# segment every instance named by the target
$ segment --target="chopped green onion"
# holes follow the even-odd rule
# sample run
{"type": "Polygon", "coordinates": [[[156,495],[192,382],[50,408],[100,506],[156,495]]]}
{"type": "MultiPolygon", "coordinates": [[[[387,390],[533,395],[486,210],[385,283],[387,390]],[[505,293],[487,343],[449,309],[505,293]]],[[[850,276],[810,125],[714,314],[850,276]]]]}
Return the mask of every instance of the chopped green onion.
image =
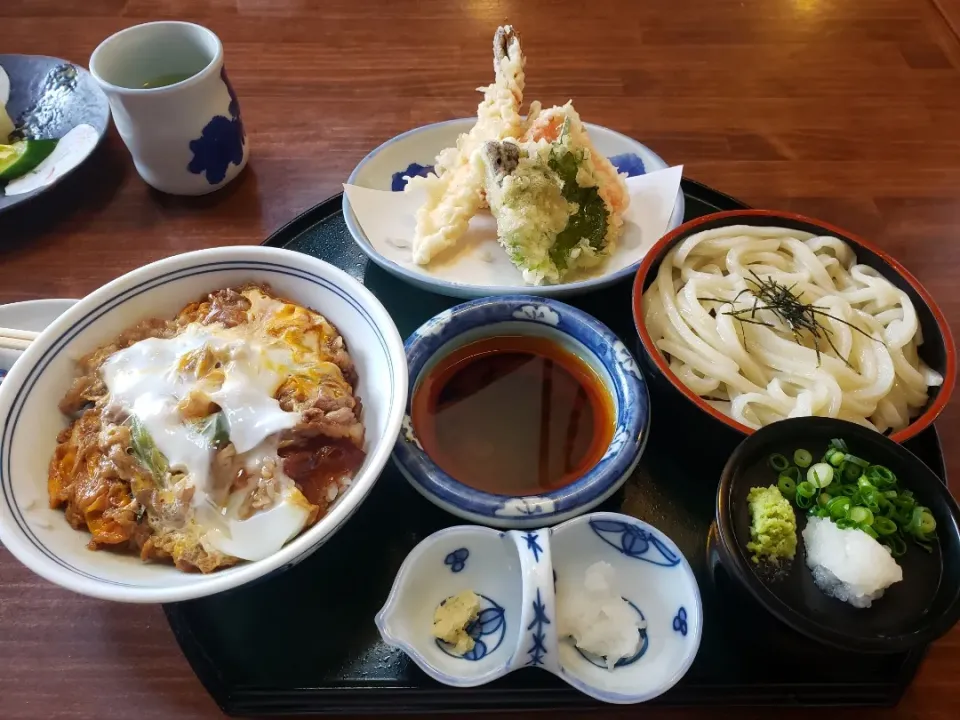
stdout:
{"type": "Polygon", "coordinates": [[[807,509],[813,505],[815,497],[817,493],[817,489],[808,482],[802,482],[796,486],[796,495],[795,500],[798,506],[803,509],[807,509]]]}
{"type": "Polygon", "coordinates": [[[851,502],[849,498],[844,496],[834,497],[828,504],[827,508],[832,518],[837,519],[846,517],[847,512],[851,505],[851,502]]]}
{"type": "Polygon", "coordinates": [[[149,432],[136,415],[131,415],[129,420],[130,424],[131,448],[133,454],[144,468],[149,472],[155,484],[160,487],[164,487],[169,469],[169,464],[167,459],[157,447],[149,432]]]}
{"type": "Polygon", "coordinates": [[[797,467],[792,465],[786,469],[779,475],[785,476],[792,480],[794,484],[799,483],[802,479],[802,471],[797,467]]]}
{"type": "Polygon", "coordinates": [[[932,533],[936,530],[936,522],[932,515],[929,511],[925,511],[921,520],[921,530],[923,533],[928,535],[932,533]]]}
{"type": "Polygon", "coordinates": [[[845,462],[845,464],[841,466],[841,473],[845,481],[850,482],[854,482],[861,476],[862,468],[854,463],[845,462]]]}
{"type": "Polygon", "coordinates": [[[836,438],[831,440],[829,446],[830,450],[837,450],[846,453],[848,452],[848,447],[846,443],[843,439],[836,438]]]}
{"type": "Polygon", "coordinates": [[[861,496],[862,504],[874,512],[879,512],[879,502],[880,496],[878,491],[874,488],[861,489],[861,496]]]}
{"type": "Polygon", "coordinates": [[[922,507],[918,506],[913,508],[911,513],[909,522],[906,529],[908,533],[916,535],[919,534],[920,524],[924,510],[922,507]]]}
{"type": "Polygon", "coordinates": [[[864,473],[867,478],[875,487],[886,488],[894,485],[897,481],[896,475],[885,467],[877,465],[871,465],[864,473]]]}
{"type": "Polygon", "coordinates": [[[895,522],[885,517],[874,517],[873,529],[879,534],[885,536],[895,534],[898,528],[895,522]]]}
{"type": "Polygon", "coordinates": [[[902,556],[906,551],[907,547],[905,542],[899,535],[894,534],[883,537],[881,541],[890,549],[892,557],[896,558],[902,556]]]}
{"type": "Polygon", "coordinates": [[[779,473],[785,471],[789,466],[789,462],[785,456],[778,453],[774,453],[769,457],[768,462],[773,469],[779,473]]]}
{"type": "Polygon", "coordinates": [[[856,456],[849,454],[845,454],[845,461],[861,468],[865,468],[869,467],[869,463],[865,460],[856,456]]]}
{"type": "Polygon", "coordinates": [[[807,481],[816,488],[823,488],[827,486],[832,482],[834,474],[833,467],[825,463],[817,463],[809,468],[806,475],[807,481]]]}
{"type": "Polygon", "coordinates": [[[813,464],[813,454],[803,447],[793,450],[791,463],[787,456],[775,452],[767,460],[778,476],[777,485],[783,495],[792,499],[796,506],[816,517],[829,518],[841,529],[857,529],[884,543],[894,557],[902,556],[907,550],[906,536],[926,551],[932,552],[932,543],[936,541],[936,521],[929,509],[919,504],[910,490],[899,488],[896,474],[885,466],[871,464],[867,459],[851,454],[844,439],[831,439],[820,461],[813,464]]]}
{"type": "Polygon", "coordinates": [[[197,427],[199,432],[210,445],[214,449],[222,449],[230,442],[226,416],[224,412],[220,411],[200,421],[197,427]]]}
{"type": "Polygon", "coordinates": [[[815,497],[817,493],[817,487],[808,481],[804,481],[797,485],[797,494],[804,497],[811,498],[815,497]]]}
{"type": "Polygon", "coordinates": [[[794,479],[785,474],[781,474],[778,479],[777,486],[783,496],[789,499],[795,499],[797,484],[794,479]]]}
{"type": "Polygon", "coordinates": [[[859,525],[872,525],[874,518],[873,513],[868,508],[861,506],[854,506],[849,509],[847,515],[850,520],[859,525]]]}

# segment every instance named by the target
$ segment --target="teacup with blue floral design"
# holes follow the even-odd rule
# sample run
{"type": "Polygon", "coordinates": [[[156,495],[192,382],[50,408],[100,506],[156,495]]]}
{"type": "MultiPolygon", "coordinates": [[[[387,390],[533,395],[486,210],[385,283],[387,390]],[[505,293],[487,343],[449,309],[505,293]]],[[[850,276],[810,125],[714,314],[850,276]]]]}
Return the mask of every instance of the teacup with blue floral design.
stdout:
{"type": "Polygon", "coordinates": [[[239,101],[224,69],[222,44],[217,36],[207,28],[187,22],[153,22],[130,27],[106,39],[93,53],[90,63],[91,72],[108,97],[113,118],[142,179],[157,190],[175,195],[202,195],[223,187],[241,172],[248,160],[249,146],[240,111],[239,101]]]}

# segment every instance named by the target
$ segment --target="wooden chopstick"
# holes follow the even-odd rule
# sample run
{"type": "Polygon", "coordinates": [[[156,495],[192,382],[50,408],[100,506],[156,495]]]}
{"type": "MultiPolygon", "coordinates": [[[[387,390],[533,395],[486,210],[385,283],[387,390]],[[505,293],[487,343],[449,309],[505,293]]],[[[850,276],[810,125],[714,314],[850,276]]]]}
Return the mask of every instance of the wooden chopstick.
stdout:
{"type": "Polygon", "coordinates": [[[0,348],[15,350],[26,350],[39,333],[35,332],[9,328],[0,328],[0,348]]]}

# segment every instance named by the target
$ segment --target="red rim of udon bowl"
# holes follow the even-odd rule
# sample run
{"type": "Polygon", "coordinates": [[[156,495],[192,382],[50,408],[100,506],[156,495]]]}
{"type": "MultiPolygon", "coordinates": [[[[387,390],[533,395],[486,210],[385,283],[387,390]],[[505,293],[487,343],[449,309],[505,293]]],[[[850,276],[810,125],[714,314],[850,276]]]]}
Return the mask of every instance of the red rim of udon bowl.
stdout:
{"type": "Polygon", "coordinates": [[[654,344],[644,324],[641,305],[646,279],[652,265],[681,238],[691,235],[702,225],[728,219],[773,218],[813,225],[828,233],[871,251],[905,280],[917,293],[932,313],[943,341],[945,354],[944,381],[928,408],[905,428],[890,435],[891,439],[901,442],[913,437],[932,424],[945,407],[954,389],[956,378],[956,350],[950,329],[942,312],[930,294],[904,266],[876,245],[852,233],[817,219],[789,212],[750,209],[725,211],[702,216],[682,224],[665,235],[651,247],[640,264],[633,286],[632,307],[635,325],[645,352],[674,387],[699,408],[731,428],[745,435],[751,435],[755,430],[716,410],[684,385],[670,369],[663,355],[654,344]]]}

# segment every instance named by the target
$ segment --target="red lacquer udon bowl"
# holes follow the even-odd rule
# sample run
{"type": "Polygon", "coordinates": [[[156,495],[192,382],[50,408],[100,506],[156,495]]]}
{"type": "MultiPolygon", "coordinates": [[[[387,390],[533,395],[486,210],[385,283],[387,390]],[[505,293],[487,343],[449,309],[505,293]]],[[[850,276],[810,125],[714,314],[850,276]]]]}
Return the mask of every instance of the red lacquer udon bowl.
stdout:
{"type": "Polygon", "coordinates": [[[750,435],[754,430],[716,409],[683,384],[671,370],[664,356],[655,345],[644,323],[642,308],[643,293],[652,283],[665,256],[673,247],[687,238],[702,231],[733,225],[747,225],[788,228],[820,235],[832,235],[853,246],[858,262],[871,267],[910,297],[917,314],[924,341],[917,352],[924,362],[943,376],[943,384],[938,388],[930,388],[928,401],[921,414],[906,427],[891,434],[893,441],[902,442],[913,437],[932,424],[946,405],[955,386],[957,369],[956,349],[950,329],[942,312],[929,293],[905,267],[877,246],[849,232],[818,220],[787,212],[760,210],[734,210],[707,215],[687,222],[662,237],[649,251],[639,267],[633,286],[633,314],[642,349],[641,359],[653,383],[658,386],[668,386],[698,408],[731,429],[743,435],[750,435]]]}

